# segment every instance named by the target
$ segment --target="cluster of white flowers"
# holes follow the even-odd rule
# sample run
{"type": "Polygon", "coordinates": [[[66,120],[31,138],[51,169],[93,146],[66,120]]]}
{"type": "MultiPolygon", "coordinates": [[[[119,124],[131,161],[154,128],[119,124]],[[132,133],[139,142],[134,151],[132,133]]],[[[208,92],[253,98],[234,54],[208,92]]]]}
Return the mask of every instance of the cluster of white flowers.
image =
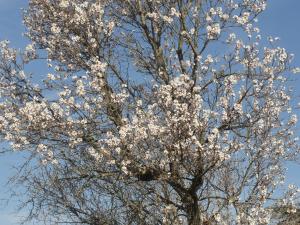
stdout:
{"type": "Polygon", "coordinates": [[[240,17],[235,15],[234,17],[233,15],[233,19],[235,19],[237,23],[241,24],[242,25],[243,25],[249,22],[250,13],[248,12],[244,12],[240,17]]]}
{"type": "Polygon", "coordinates": [[[216,24],[208,25],[206,29],[207,29],[207,35],[208,39],[215,39],[220,35],[221,29],[219,24],[218,23],[214,23],[216,24]]]}
{"type": "MultiPolygon", "coordinates": [[[[74,1],[68,0],[61,0],[59,4],[54,4],[53,7],[45,7],[50,1],[41,2],[37,0],[32,0],[32,4],[37,6],[36,10],[43,8],[44,13],[50,13],[53,17],[49,17],[33,18],[29,16],[25,17],[24,21],[28,28],[28,32],[27,34],[30,38],[32,33],[33,35],[35,29],[43,30],[43,24],[46,23],[50,24],[49,30],[50,30],[46,37],[39,37],[36,42],[44,46],[48,53],[49,59],[58,59],[66,64],[69,69],[73,69],[76,68],[76,62],[83,59],[83,57],[87,52],[84,46],[85,38],[85,34],[89,38],[88,42],[95,52],[99,51],[99,46],[102,39],[105,40],[111,36],[115,26],[114,21],[102,21],[103,13],[104,13],[103,8],[105,5],[104,1],[97,1],[93,2],[89,1],[83,2],[79,0],[74,1]],[[82,27],[85,27],[86,31],[80,34],[76,31],[82,27]],[[68,54],[67,49],[73,49],[71,54],[68,54]],[[54,18],[60,18],[59,22],[54,18]],[[65,27],[67,23],[68,28],[65,27]]],[[[29,10],[27,13],[31,13],[29,10]]]]}
{"type": "Polygon", "coordinates": [[[38,57],[37,56],[35,48],[33,44],[30,44],[26,46],[24,53],[24,60],[25,62],[29,62],[29,61],[34,59],[38,57]]]}

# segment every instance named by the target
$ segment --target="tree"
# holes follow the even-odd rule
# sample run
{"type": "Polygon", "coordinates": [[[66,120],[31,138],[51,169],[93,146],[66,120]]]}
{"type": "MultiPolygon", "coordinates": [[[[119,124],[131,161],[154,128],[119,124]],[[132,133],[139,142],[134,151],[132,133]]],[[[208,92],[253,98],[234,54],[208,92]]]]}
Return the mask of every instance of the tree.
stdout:
{"type": "Polygon", "coordinates": [[[31,206],[30,219],[44,219],[47,223],[102,224],[180,224],[197,225],[220,224],[272,224],[272,205],[293,208],[296,203],[297,188],[292,186],[280,197],[273,195],[284,180],[285,169],[284,164],[287,160],[295,160],[299,154],[298,139],[293,133],[297,119],[291,108],[287,74],[300,70],[291,66],[292,55],[283,48],[277,47],[276,38],[269,38],[268,43],[262,38],[256,25],[257,17],[266,7],[266,0],[65,0],[30,0],[28,9],[24,11],[24,21],[30,43],[23,53],[10,48],[7,42],[1,42],[0,62],[1,82],[0,128],[3,140],[12,142],[12,149],[32,153],[15,180],[26,187],[27,205],[31,206]],[[45,59],[52,71],[41,80],[25,71],[26,64],[39,59],[45,59]]]}

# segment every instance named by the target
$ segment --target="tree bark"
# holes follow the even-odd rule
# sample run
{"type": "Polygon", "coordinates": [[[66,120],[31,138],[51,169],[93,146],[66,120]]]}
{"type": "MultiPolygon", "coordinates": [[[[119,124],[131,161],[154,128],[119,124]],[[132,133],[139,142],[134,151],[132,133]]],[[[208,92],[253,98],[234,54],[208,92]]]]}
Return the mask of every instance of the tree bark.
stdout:
{"type": "Polygon", "coordinates": [[[192,195],[194,196],[190,196],[189,201],[187,204],[187,213],[188,225],[202,225],[202,220],[200,210],[200,208],[198,204],[198,200],[196,195],[192,195]]]}

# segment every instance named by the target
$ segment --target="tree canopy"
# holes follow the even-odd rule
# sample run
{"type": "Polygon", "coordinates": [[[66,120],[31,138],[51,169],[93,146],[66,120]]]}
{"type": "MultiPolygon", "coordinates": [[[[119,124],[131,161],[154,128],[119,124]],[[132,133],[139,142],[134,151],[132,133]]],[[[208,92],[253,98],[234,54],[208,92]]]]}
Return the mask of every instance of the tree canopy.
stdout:
{"type": "Polygon", "coordinates": [[[286,210],[288,214],[296,213],[298,188],[290,184],[285,192],[277,193],[278,188],[284,183],[285,161],[298,159],[299,153],[298,139],[294,132],[297,119],[291,107],[291,91],[288,84],[290,72],[300,72],[291,66],[293,55],[277,45],[277,39],[261,37],[256,18],[266,9],[266,0],[29,0],[29,6],[24,12],[24,21],[27,31],[26,35],[31,42],[23,51],[12,49],[7,41],[0,42],[0,124],[2,141],[11,142],[11,149],[31,153],[15,181],[24,186],[27,199],[25,205],[31,208],[28,219],[44,220],[48,224],[67,224],[148,225],[153,224],[176,225],[204,225],[213,224],[236,225],[281,224],[281,220],[272,217],[275,206],[286,210]],[[52,73],[41,71],[39,77],[26,71],[26,65],[37,60],[45,60],[52,73]]]}

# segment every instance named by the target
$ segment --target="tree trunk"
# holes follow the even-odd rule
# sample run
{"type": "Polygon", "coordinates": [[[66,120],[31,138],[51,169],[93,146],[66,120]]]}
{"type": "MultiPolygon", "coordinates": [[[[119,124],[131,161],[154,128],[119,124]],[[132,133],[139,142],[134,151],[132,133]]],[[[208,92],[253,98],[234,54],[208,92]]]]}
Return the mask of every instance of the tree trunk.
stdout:
{"type": "Polygon", "coordinates": [[[190,201],[187,205],[187,215],[188,225],[202,225],[202,220],[200,210],[198,203],[198,200],[196,196],[192,196],[194,197],[190,198],[190,201]]]}

